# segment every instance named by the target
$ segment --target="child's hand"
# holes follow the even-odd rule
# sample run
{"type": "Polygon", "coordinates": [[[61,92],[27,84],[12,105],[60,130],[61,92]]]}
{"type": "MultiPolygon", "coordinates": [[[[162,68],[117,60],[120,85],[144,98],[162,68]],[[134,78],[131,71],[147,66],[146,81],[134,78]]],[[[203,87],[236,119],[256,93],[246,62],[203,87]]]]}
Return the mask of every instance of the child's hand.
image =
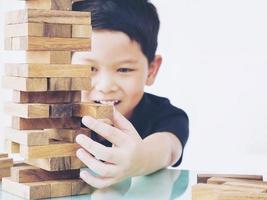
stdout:
{"type": "Polygon", "coordinates": [[[142,157],[143,146],[143,141],[131,123],[124,117],[118,111],[114,110],[114,127],[103,122],[87,116],[82,119],[83,124],[100,135],[105,138],[114,145],[111,147],[107,147],[94,141],[90,138],[84,135],[78,135],[76,138],[77,143],[84,147],[77,150],[77,157],[89,167],[93,171],[100,176],[94,176],[87,171],[83,171],[80,173],[80,177],[89,184],[97,188],[103,188],[119,182],[128,177],[133,176],[139,173],[145,163],[142,157]]]}

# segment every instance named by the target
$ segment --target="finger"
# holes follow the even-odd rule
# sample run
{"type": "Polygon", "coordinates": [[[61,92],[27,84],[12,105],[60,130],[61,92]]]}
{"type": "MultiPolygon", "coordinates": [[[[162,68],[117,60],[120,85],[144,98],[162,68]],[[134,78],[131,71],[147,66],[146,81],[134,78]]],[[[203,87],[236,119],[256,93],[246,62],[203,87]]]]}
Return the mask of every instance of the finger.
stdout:
{"type": "Polygon", "coordinates": [[[88,184],[96,188],[97,188],[101,189],[109,186],[113,184],[114,182],[115,184],[115,179],[113,178],[104,178],[96,177],[91,174],[87,171],[83,170],[81,170],[80,174],[80,178],[81,178],[88,184]]]}
{"type": "Polygon", "coordinates": [[[114,177],[117,175],[117,171],[118,171],[116,166],[111,164],[104,163],[100,161],[95,158],[89,153],[85,151],[85,150],[81,148],[82,149],[77,150],[76,154],[79,159],[89,168],[97,174],[101,176],[102,177],[110,177],[108,178],[114,177]]]}
{"type": "Polygon", "coordinates": [[[121,131],[118,129],[102,122],[89,116],[86,116],[82,118],[82,123],[90,129],[92,130],[106,139],[117,146],[119,146],[124,143],[125,140],[127,136],[121,131]]]}
{"type": "Polygon", "coordinates": [[[119,129],[123,131],[124,132],[131,134],[136,134],[134,135],[138,134],[139,135],[134,127],[130,121],[122,115],[119,111],[114,108],[113,115],[114,126],[119,129]]]}
{"type": "Polygon", "coordinates": [[[113,124],[113,122],[109,119],[97,119],[100,121],[107,124],[112,126],[113,124]]]}
{"type": "Polygon", "coordinates": [[[116,154],[115,150],[116,150],[115,148],[107,147],[99,143],[84,135],[81,134],[76,137],[76,142],[79,144],[86,150],[93,155],[98,159],[111,163],[117,164],[119,159],[117,158],[119,154],[116,154]]]}

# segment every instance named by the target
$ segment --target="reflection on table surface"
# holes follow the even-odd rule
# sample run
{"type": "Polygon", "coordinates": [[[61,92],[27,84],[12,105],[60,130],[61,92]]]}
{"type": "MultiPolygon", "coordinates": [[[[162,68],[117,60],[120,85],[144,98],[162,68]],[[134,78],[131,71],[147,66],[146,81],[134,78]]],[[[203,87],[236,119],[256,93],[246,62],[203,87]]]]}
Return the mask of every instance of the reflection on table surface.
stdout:
{"type": "MultiPolygon", "coordinates": [[[[168,169],[164,169],[150,175],[130,178],[122,182],[104,189],[97,189],[89,195],[73,196],[69,197],[55,198],[58,200],[69,199],[78,200],[89,199],[93,200],[124,199],[138,199],[143,200],[153,199],[166,200],[170,199],[185,200],[191,199],[191,186],[196,183],[196,176],[192,173],[187,170],[168,169]]],[[[3,191],[0,191],[0,199],[7,200],[21,200],[21,198],[15,196],[3,191]]]]}

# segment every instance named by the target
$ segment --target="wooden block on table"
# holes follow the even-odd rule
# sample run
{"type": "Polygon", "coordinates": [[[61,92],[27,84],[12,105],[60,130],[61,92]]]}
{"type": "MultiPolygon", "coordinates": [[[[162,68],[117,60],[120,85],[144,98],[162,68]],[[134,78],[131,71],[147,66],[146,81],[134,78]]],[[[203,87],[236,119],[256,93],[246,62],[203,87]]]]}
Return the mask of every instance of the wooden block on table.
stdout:
{"type": "Polygon", "coordinates": [[[224,178],[234,178],[239,179],[254,180],[258,180],[262,181],[263,180],[263,176],[259,175],[245,175],[239,174],[241,175],[233,174],[206,174],[202,173],[204,174],[198,174],[197,177],[197,183],[207,183],[207,181],[208,179],[213,177],[224,178]]]}
{"type": "Polygon", "coordinates": [[[53,64],[71,64],[71,51],[26,51],[24,61],[21,63],[32,63],[53,64]]]}
{"type": "Polygon", "coordinates": [[[77,195],[88,194],[92,192],[93,190],[92,186],[89,185],[82,180],[80,179],[75,179],[77,180],[72,180],[72,195],[77,195]]]}
{"type": "Polygon", "coordinates": [[[261,193],[265,191],[264,189],[258,188],[252,188],[237,186],[218,185],[210,184],[205,184],[199,183],[201,184],[194,185],[192,188],[192,200],[208,200],[206,199],[212,200],[216,200],[220,199],[222,200],[224,198],[220,198],[223,193],[231,192],[244,193],[261,193]]]}
{"type": "Polygon", "coordinates": [[[26,0],[26,7],[29,9],[38,9],[55,10],[65,10],[70,11],[72,7],[72,0],[26,0]]]}
{"type": "Polygon", "coordinates": [[[4,107],[4,111],[9,114],[14,116],[26,118],[49,118],[49,104],[20,104],[9,102],[10,103],[5,103],[4,107]]]}
{"type": "Polygon", "coordinates": [[[90,38],[92,34],[92,26],[90,25],[72,25],[72,37],[75,38],[90,38]]]}
{"type": "Polygon", "coordinates": [[[55,139],[59,141],[70,142],[75,142],[76,135],[83,134],[89,137],[91,136],[91,130],[86,128],[81,128],[79,129],[74,130],[72,129],[46,129],[45,131],[48,133],[49,137],[50,138],[55,139]]]}
{"type": "Polygon", "coordinates": [[[47,91],[47,78],[31,78],[15,77],[11,77],[5,76],[3,77],[2,78],[2,85],[4,88],[16,90],[23,91],[47,91]]]}
{"type": "Polygon", "coordinates": [[[9,167],[5,168],[0,168],[0,182],[2,178],[5,177],[10,177],[11,173],[11,168],[9,167]]]}
{"type": "Polygon", "coordinates": [[[90,77],[91,73],[91,66],[89,65],[80,65],[60,64],[5,64],[5,75],[10,76],[28,77],[32,77],[36,78],[40,77],[90,77]]]}
{"type": "Polygon", "coordinates": [[[65,129],[63,128],[70,129],[77,129],[81,127],[81,123],[79,118],[54,118],[32,119],[28,119],[16,117],[12,117],[12,128],[19,130],[31,130],[50,129],[56,128],[65,129]]]}
{"type": "Polygon", "coordinates": [[[48,78],[48,90],[51,91],[67,91],[84,90],[90,90],[91,88],[91,79],[89,78],[48,78]]]}
{"type": "Polygon", "coordinates": [[[0,169],[3,168],[9,168],[13,166],[13,159],[11,158],[0,158],[0,169]]]}
{"type": "Polygon", "coordinates": [[[113,117],[113,107],[108,105],[98,104],[82,102],[83,103],[75,104],[73,106],[73,116],[77,116],[82,117],[88,115],[98,119],[112,119],[113,117]]]}
{"type": "Polygon", "coordinates": [[[34,9],[29,9],[25,10],[21,10],[11,11],[6,14],[6,24],[16,24],[37,22],[38,23],[49,23],[68,24],[84,24],[86,25],[91,24],[91,15],[89,12],[71,11],[50,10],[34,9]]]}
{"type": "Polygon", "coordinates": [[[76,154],[76,152],[80,146],[76,143],[61,143],[57,144],[52,144],[40,146],[30,146],[20,145],[20,153],[22,157],[28,160],[42,158],[61,157],[71,156],[75,156],[76,154]]]}
{"type": "Polygon", "coordinates": [[[71,196],[72,190],[72,185],[71,181],[67,180],[59,180],[57,181],[49,181],[51,188],[51,197],[54,198],[58,197],[71,196]]]}
{"type": "Polygon", "coordinates": [[[264,190],[264,192],[267,192],[267,182],[255,181],[252,180],[245,182],[246,181],[242,182],[226,182],[222,185],[235,186],[245,187],[252,188],[258,188],[264,190]]]}
{"type": "Polygon", "coordinates": [[[14,167],[11,168],[11,176],[12,180],[21,183],[38,182],[43,181],[58,180],[67,179],[75,179],[79,178],[80,169],[62,171],[58,171],[50,172],[33,166],[27,165],[25,163],[25,165],[14,167]]]}
{"type": "Polygon", "coordinates": [[[58,103],[76,103],[81,101],[81,91],[57,91],[37,92],[30,92],[16,91],[17,90],[13,91],[13,96],[12,100],[15,102],[20,103],[45,103],[49,104],[58,103]]]}
{"type": "Polygon", "coordinates": [[[2,190],[21,197],[27,199],[31,199],[29,200],[35,199],[50,198],[51,196],[51,187],[49,183],[43,182],[23,183],[18,183],[14,181],[11,180],[11,178],[3,178],[2,181],[2,190]]]}
{"type": "Polygon", "coordinates": [[[52,50],[59,51],[89,51],[91,48],[91,38],[73,38],[43,37],[23,36],[19,37],[13,37],[12,40],[12,48],[10,49],[5,49],[8,50],[19,50],[38,51],[54,51],[52,50]]]}
{"type": "Polygon", "coordinates": [[[0,158],[7,158],[8,157],[8,153],[0,153],[0,158]]]}
{"type": "Polygon", "coordinates": [[[5,128],[4,130],[5,134],[5,138],[16,143],[28,146],[33,146],[48,145],[49,143],[49,134],[43,130],[18,130],[10,128],[5,128]]]}

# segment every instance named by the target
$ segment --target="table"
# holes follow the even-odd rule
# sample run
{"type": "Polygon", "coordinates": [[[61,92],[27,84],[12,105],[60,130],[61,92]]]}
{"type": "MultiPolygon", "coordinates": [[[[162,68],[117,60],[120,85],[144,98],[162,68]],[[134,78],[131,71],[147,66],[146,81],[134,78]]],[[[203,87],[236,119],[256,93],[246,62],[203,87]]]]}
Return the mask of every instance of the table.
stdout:
{"type": "MultiPolygon", "coordinates": [[[[194,171],[171,169],[164,169],[157,172],[147,176],[134,177],[126,180],[113,186],[103,189],[95,190],[92,194],[88,195],[73,196],[69,197],[56,198],[56,200],[66,200],[70,199],[75,200],[89,200],[87,199],[95,200],[118,199],[137,200],[135,199],[142,200],[154,199],[161,200],[166,200],[170,199],[185,200],[191,199],[191,186],[197,183],[197,175],[194,171]]],[[[22,198],[15,196],[1,190],[0,191],[0,199],[7,200],[22,200],[22,198]]],[[[0,183],[0,188],[2,188],[1,185],[0,183]]]]}

